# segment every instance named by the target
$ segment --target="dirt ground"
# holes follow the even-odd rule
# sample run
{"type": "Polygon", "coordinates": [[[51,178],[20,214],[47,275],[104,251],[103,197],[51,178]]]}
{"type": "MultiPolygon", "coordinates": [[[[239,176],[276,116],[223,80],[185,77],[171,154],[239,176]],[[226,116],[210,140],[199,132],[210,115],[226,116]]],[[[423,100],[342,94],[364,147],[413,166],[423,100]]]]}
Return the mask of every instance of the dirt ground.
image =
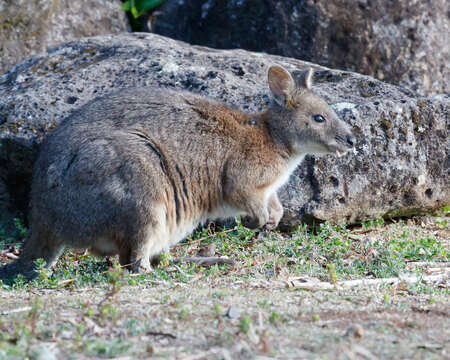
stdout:
{"type": "MultiPolygon", "coordinates": [[[[295,359],[450,359],[450,306],[448,265],[427,273],[442,274],[442,279],[435,281],[422,280],[416,283],[396,282],[383,282],[346,287],[338,282],[330,290],[320,290],[320,283],[314,290],[306,290],[291,280],[291,274],[280,272],[272,276],[262,273],[245,277],[251,270],[251,265],[243,266],[239,273],[229,270],[208,273],[196,272],[186,281],[179,281],[175,278],[163,280],[150,277],[132,285],[125,284],[119,289],[108,283],[80,288],[63,285],[55,289],[36,287],[0,290],[0,359],[82,359],[86,358],[153,359],[295,359]]],[[[447,237],[447,230],[438,234],[447,237]]],[[[176,266],[173,271],[184,271],[176,266]]]]}
{"type": "Polygon", "coordinates": [[[72,291],[48,290],[12,292],[1,292],[2,315],[29,323],[24,314],[37,295],[41,297],[42,305],[36,331],[43,334],[27,343],[31,349],[40,352],[44,346],[59,359],[99,357],[118,357],[122,359],[146,358],[177,359],[248,359],[252,358],[305,359],[435,359],[450,358],[450,309],[448,296],[436,297],[431,303],[429,295],[413,295],[384,288],[368,288],[329,292],[282,289],[260,288],[240,282],[235,283],[218,280],[206,287],[194,284],[151,284],[144,286],[123,288],[109,301],[119,313],[102,317],[97,306],[105,297],[105,292],[100,289],[79,289],[72,291]],[[118,338],[131,345],[124,351],[113,349],[118,338]],[[236,310],[238,318],[233,319],[225,315],[230,307],[236,310]],[[104,338],[104,350],[95,342],[104,338]],[[79,335],[79,325],[84,326],[83,335],[79,335]],[[101,348],[88,350],[91,343],[101,348]],[[245,334],[244,329],[247,317],[249,328],[245,334]],[[8,313],[23,308],[24,312],[8,313]],[[390,300],[384,299],[388,291],[390,300]]]}

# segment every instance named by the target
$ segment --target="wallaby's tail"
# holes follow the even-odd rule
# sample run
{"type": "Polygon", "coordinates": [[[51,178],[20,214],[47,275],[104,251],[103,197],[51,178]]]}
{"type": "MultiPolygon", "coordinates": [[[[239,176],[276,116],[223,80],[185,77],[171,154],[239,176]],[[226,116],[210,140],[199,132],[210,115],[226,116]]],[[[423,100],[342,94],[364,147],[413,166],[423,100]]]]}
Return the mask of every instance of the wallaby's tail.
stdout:
{"type": "Polygon", "coordinates": [[[0,279],[3,280],[12,279],[21,273],[26,279],[31,280],[37,276],[35,260],[42,258],[46,263],[46,267],[52,266],[54,262],[60,254],[63,248],[50,238],[46,236],[41,237],[31,234],[25,241],[20,258],[11,263],[7,264],[0,268],[0,279]]]}

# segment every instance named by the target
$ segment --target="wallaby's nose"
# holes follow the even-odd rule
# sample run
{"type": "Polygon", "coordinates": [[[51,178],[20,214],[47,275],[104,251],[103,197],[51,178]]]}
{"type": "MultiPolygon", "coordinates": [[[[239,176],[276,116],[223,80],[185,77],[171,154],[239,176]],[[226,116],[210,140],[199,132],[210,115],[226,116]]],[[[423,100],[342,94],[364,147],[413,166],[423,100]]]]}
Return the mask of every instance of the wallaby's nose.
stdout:
{"type": "Polygon", "coordinates": [[[354,146],[356,142],[356,138],[352,135],[348,135],[346,139],[348,145],[352,147],[354,146]]]}

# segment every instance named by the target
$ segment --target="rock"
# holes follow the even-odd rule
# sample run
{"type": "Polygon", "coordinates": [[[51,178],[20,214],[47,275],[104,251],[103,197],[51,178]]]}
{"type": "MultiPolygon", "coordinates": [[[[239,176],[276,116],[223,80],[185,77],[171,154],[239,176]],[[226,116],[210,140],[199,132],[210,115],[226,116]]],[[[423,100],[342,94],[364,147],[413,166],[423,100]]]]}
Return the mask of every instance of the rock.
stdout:
{"type": "Polygon", "coordinates": [[[76,1],[66,0],[53,1],[41,0],[18,0],[12,1],[0,0],[0,59],[0,74],[4,73],[17,63],[30,56],[65,42],[84,37],[126,31],[129,27],[125,13],[120,9],[121,1],[117,0],[80,0],[76,1]]]}
{"type": "Polygon", "coordinates": [[[364,329],[360,324],[356,323],[348,327],[344,336],[349,337],[358,338],[362,338],[364,335],[364,329]]]}
{"type": "Polygon", "coordinates": [[[349,123],[358,139],[354,153],[341,158],[329,155],[315,158],[308,156],[279,194],[285,209],[282,227],[294,227],[301,221],[322,220],[351,224],[375,218],[402,216],[426,212],[450,204],[450,153],[449,149],[450,109],[450,96],[442,95],[426,98],[417,98],[408,90],[384,83],[367,76],[324,68],[294,59],[239,50],[225,51],[193,46],[153,34],[131,34],[124,33],[78,40],[22,62],[0,78],[0,214],[5,222],[19,211],[26,212],[33,163],[39,144],[47,133],[69,114],[93,98],[127,87],[156,86],[188,90],[218,99],[246,111],[253,111],[264,108],[268,102],[267,70],[269,65],[277,63],[291,70],[313,66],[315,70],[315,91],[326,98],[345,121],[349,123]],[[77,101],[66,101],[75,96],[77,101]]]}
{"type": "Polygon", "coordinates": [[[234,307],[230,306],[227,311],[226,316],[231,319],[235,319],[239,318],[240,314],[238,310],[234,307]]]}
{"type": "Polygon", "coordinates": [[[158,9],[161,14],[154,18],[153,32],[191,43],[224,49],[239,48],[298,58],[330,67],[354,71],[377,77],[382,80],[408,87],[423,95],[450,91],[450,43],[448,39],[450,24],[448,13],[448,2],[444,0],[361,0],[357,1],[341,0],[314,1],[310,0],[271,0],[267,1],[251,0],[208,1],[198,0],[168,0],[158,9]]]}

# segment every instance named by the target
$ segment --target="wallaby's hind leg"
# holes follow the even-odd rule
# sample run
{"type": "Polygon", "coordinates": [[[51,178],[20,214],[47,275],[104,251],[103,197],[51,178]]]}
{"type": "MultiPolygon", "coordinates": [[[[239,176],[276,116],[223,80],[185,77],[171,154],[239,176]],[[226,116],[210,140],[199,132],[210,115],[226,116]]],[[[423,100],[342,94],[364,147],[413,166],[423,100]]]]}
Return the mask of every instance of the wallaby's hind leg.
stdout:
{"type": "Polygon", "coordinates": [[[128,242],[131,250],[130,253],[130,270],[136,273],[151,272],[153,260],[154,256],[157,263],[158,256],[161,252],[168,248],[167,244],[169,240],[169,236],[167,232],[166,215],[166,206],[162,205],[155,205],[146,211],[142,217],[143,221],[146,225],[140,227],[138,231],[128,242]]]}
{"type": "Polygon", "coordinates": [[[128,268],[131,272],[136,273],[144,273],[151,272],[152,269],[150,263],[151,248],[151,244],[148,237],[142,232],[140,232],[134,236],[128,238],[123,242],[123,246],[120,248],[119,255],[119,262],[121,266],[128,268]]]}
{"type": "Polygon", "coordinates": [[[141,243],[139,243],[131,249],[130,259],[131,267],[131,272],[136,273],[147,273],[152,271],[150,260],[150,247],[148,241],[144,241],[141,243]]]}
{"type": "Polygon", "coordinates": [[[150,262],[152,267],[154,268],[160,265],[161,261],[161,254],[156,254],[158,255],[154,255],[150,257],[150,262]]]}
{"type": "Polygon", "coordinates": [[[134,250],[126,249],[121,249],[119,256],[119,262],[121,266],[128,269],[134,273],[146,273],[151,272],[152,269],[149,257],[145,255],[149,252],[144,248],[137,246],[134,250]]]}
{"type": "Polygon", "coordinates": [[[19,259],[0,268],[0,279],[7,279],[12,278],[20,274],[24,275],[28,279],[32,279],[37,276],[35,261],[42,258],[46,263],[45,267],[48,268],[54,265],[64,248],[62,244],[46,234],[38,234],[34,231],[26,240],[24,244],[22,253],[19,259]]]}
{"type": "Polygon", "coordinates": [[[131,265],[131,251],[129,247],[127,246],[122,246],[122,247],[119,252],[119,262],[122,268],[123,267],[129,269],[130,269],[131,265]]]}
{"type": "Polygon", "coordinates": [[[150,264],[149,257],[150,250],[147,244],[137,243],[130,247],[121,247],[119,254],[119,262],[121,266],[126,268],[135,273],[146,273],[151,272],[152,269],[150,264]]]}

